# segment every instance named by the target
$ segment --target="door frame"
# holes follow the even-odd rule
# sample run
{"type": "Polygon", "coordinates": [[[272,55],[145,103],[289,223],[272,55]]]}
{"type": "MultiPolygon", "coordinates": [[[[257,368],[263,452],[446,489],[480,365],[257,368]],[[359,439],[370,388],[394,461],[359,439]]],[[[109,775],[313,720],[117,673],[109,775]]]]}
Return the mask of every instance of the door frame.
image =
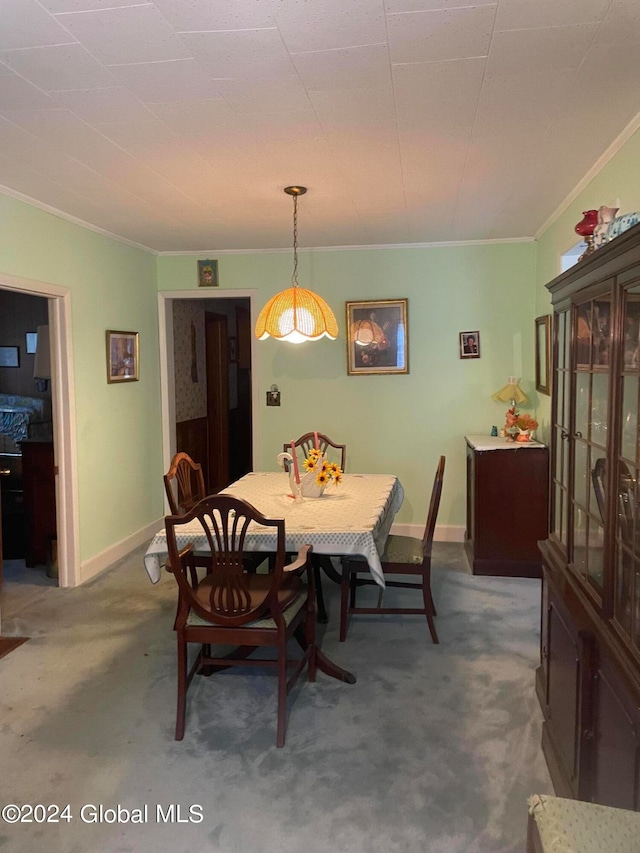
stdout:
{"type": "MultiPolygon", "coordinates": [[[[175,372],[173,359],[169,359],[169,353],[174,351],[173,326],[173,300],[209,300],[247,298],[250,303],[250,320],[253,327],[257,318],[257,289],[229,290],[220,290],[200,289],[196,290],[163,291],[158,293],[159,350],[160,364],[160,382],[163,464],[164,470],[168,470],[173,455],[177,452],[175,434],[176,417],[175,410],[175,372]]],[[[258,353],[257,340],[253,334],[251,340],[252,438],[252,456],[254,469],[259,463],[259,418],[258,353]]]]}
{"type": "Polygon", "coordinates": [[[52,384],[52,419],[56,474],[57,545],[59,569],[58,586],[63,587],[76,587],[81,581],[79,547],[79,529],[76,422],[75,417],[75,390],[73,372],[73,353],[71,323],[71,292],[66,288],[48,283],[0,273],[0,289],[46,298],[48,302],[52,372],[55,378],[52,384]]]}

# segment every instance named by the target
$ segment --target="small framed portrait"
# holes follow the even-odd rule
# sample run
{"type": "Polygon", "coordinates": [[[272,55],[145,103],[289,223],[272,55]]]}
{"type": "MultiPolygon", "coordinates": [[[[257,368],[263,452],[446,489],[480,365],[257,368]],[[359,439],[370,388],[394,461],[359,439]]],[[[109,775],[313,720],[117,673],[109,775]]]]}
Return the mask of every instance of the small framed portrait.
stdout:
{"type": "Polygon", "coordinates": [[[139,334],[135,332],[106,330],[107,383],[114,383],[132,381],[139,381],[139,334]]]}
{"type": "Polygon", "coordinates": [[[384,374],[405,374],[409,372],[408,311],[408,299],[397,299],[393,300],[346,302],[347,350],[347,375],[384,374]]]}
{"type": "Polygon", "coordinates": [[[467,331],[459,333],[459,350],[460,358],[463,359],[480,358],[480,336],[479,331],[467,331]]]}
{"type": "Polygon", "coordinates": [[[219,286],[218,275],[218,264],[217,260],[198,260],[198,287],[215,287],[219,286]]]}

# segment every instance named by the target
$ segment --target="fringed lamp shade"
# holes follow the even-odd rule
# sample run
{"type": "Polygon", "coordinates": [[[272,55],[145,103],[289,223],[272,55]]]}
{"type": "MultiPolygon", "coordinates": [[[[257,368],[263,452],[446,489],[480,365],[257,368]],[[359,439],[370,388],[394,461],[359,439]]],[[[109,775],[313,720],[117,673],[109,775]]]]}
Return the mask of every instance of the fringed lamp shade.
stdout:
{"type": "Polygon", "coordinates": [[[514,405],[528,402],[528,398],[519,386],[517,377],[508,377],[508,381],[506,385],[498,391],[492,395],[492,399],[496,401],[508,403],[514,405]]]}
{"type": "Polygon", "coordinates": [[[294,343],[317,340],[324,337],[334,340],[338,335],[338,326],[334,314],[324,299],[313,292],[299,286],[293,286],[278,293],[268,301],[259,314],[255,328],[255,334],[261,340],[271,337],[294,343]]]}

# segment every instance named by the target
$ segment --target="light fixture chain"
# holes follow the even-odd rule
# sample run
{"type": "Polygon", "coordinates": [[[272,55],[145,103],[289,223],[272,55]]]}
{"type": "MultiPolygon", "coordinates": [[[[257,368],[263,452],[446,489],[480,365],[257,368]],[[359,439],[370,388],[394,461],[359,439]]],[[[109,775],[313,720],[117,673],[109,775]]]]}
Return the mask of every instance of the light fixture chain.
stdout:
{"type": "Polygon", "coordinates": [[[298,286],[297,271],[298,266],[297,249],[297,195],[293,195],[294,206],[293,223],[293,239],[294,261],[292,280],[292,284],[295,288],[298,286]]]}

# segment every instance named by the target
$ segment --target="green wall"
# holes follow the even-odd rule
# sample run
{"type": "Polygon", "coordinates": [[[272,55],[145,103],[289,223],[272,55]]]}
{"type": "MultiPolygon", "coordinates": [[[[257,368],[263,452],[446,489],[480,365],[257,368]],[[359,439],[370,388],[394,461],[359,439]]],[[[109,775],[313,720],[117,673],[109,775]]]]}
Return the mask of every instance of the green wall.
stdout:
{"type": "MultiPolygon", "coordinates": [[[[533,378],[533,337],[535,244],[531,242],[424,248],[373,249],[300,252],[299,283],[317,290],[330,304],[340,324],[340,339],[296,346],[268,340],[258,344],[258,362],[260,458],[255,462],[258,468],[276,470],[275,457],[284,442],[315,428],[348,445],[348,469],[353,472],[397,472],[405,488],[406,499],[396,521],[423,524],[438,456],[444,452],[447,462],[439,525],[463,526],[465,521],[465,434],[489,433],[492,424],[503,425],[505,408],[490,398],[512,372],[523,377],[523,388],[531,398],[530,410],[537,404],[533,378]],[[346,372],[345,301],[403,298],[409,299],[409,374],[393,376],[348,376],[346,372]],[[480,330],[481,359],[459,359],[458,332],[480,330]],[[274,382],[282,394],[281,408],[265,407],[265,393],[274,382]]],[[[218,256],[220,289],[257,289],[259,307],[278,290],[290,285],[292,257],[290,252],[218,256]]],[[[159,256],[158,261],[159,290],[192,290],[196,281],[196,256],[159,256]]]]}
{"type": "Polygon", "coordinates": [[[79,499],[80,559],[84,562],[140,529],[162,513],[162,473],[156,277],[156,256],[78,226],[22,202],[0,195],[0,273],[58,285],[71,291],[74,370],[78,448],[77,462],[79,499]],[[105,331],[109,329],[138,331],[140,335],[140,381],[121,385],[107,385],[105,331]]]}

